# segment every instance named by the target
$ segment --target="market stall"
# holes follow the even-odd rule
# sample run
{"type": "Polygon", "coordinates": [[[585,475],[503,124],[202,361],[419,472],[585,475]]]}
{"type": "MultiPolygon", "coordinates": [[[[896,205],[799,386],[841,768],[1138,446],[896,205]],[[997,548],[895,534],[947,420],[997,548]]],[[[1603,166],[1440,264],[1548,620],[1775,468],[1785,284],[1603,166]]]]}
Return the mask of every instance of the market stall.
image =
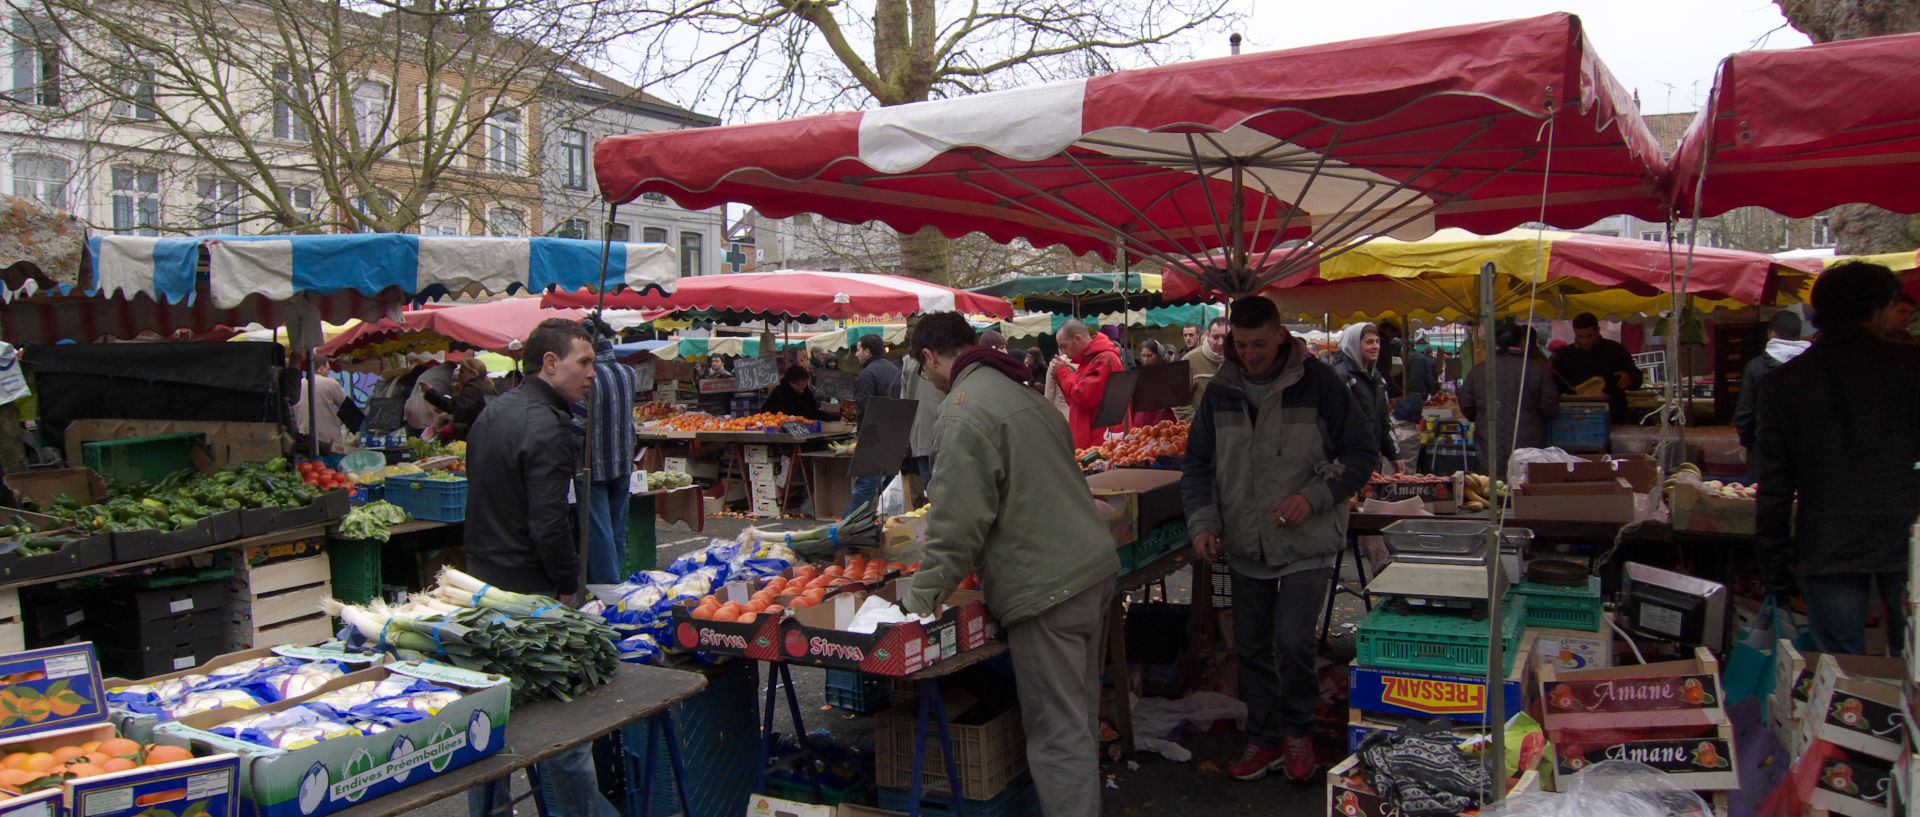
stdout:
{"type": "Polygon", "coordinates": [[[1160,306],[1161,275],[1123,271],[1016,276],[997,283],[974,287],[970,291],[1008,299],[1019,310],[1054,313],[1072,317],[1089,317],[1106,313],[1144,309],[1160,306]]]}

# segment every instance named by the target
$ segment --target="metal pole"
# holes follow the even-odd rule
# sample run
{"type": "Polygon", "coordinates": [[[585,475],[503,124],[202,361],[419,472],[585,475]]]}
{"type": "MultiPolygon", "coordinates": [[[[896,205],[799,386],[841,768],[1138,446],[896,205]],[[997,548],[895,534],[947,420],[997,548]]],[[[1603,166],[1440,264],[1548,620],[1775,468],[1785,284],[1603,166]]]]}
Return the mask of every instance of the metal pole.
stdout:
{"type": "MultiPolygon", "coordinates": [[[[587,408],[582,449],[582,465],[575,478],[575,489],[579,563],[584,575],[590,558],[592,484],[591,463],[595,432],[592,409],[594,386],[590,386],[585,399],[587,408]]],[[[595,321],[590,335],[596,345],[600,336],[598,328],[603,320],[613,231],[618,204],[609,204],[603,231],[603,247],[598,284],[597,301],[593,314],[595,321]]],[[[614,535],[624,535],[624,531],[614,531],[614,535]]],[[[522,370],[526,369],[526,361],[522,360],[522,370]]]]}
{"type": "MultiPolygon", "coordinates": [[[[1501,569],[1500,536],[1504,515],[1502,500],[1497,491],[1490,499],[1494,502],[1487,529],[1488,659],[1484,697],[1487,728],[1493,739],[1489,742],[1491,791],[1482,803],[1497,802],[1504,794],[1505,747],[1503,737],[1506,717],[1504,695],[1504,645],[1502,640],[1501,569]]],[[[1495,263],[1488,262],[1482,265],[1479,285],[1483,325],[1488,339],[1484,346],[1487,351],[1483,364],[1487,391],[1482,420],[1491,424],[1485,438],[1491,441],[1495,461],[1502,434],[1502,408],[1497,366],[1497,344],[1492,341],[1496,310],[1494,299],[1495,263]]],[[[1502,477],[1503,463],[1488,463],[1487,468],[1490,479],[1497,481],[1502,477]]]]}

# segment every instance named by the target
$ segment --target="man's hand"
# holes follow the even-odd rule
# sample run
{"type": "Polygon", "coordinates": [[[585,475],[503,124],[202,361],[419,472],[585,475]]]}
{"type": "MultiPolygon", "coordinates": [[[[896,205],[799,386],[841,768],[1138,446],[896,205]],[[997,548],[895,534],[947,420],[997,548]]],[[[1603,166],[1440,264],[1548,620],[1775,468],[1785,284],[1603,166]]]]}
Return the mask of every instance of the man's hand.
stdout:
{"type": "Polygon", "coordinates": [[[1409,469],[1406,461],[1398,460],[1393,460],[1394,473],[1398,475],[1403,475],[1407,473],[1409,469]]]}
{"type": "Polygon", "coordinates": [[[1625,390],[1631,387],[1632,375],[1630,372],[1622,371],[1614,373],[1615,382],[1620,389],[1625,390]]]}
{"type": "Polygon", "coordinates": [[[1053,369],[1056,371],[1062,368],[1073,371],[1073,364],[1070,358],[1063,354],[1057,354],[1052,362],[1053,369]]]}
{"type": "Polygon", "coordinates": [[[559,602],[567,607],[576,609],[579,608],[582,602],[583,594],[576,591],[576,593],[563,595],[558,598],[559,602]]]}
{"type": "Polygon", "coordinates": [[[1294,494],[1277,506],[1274,511],[1274,521],[1277,526],[1290,529],[1296,528],[1306,520],[1313,513],[1310,504],[1300,494],[1294,494]]]}
{"type": "Polygon", "coordinates": [[[1221,547],[1217,534],[1203,532],[1193,535],[1192,544],[1196,554],[1203,561],[1213,563],[1219,561],[1221,554],[1221,547]]]}

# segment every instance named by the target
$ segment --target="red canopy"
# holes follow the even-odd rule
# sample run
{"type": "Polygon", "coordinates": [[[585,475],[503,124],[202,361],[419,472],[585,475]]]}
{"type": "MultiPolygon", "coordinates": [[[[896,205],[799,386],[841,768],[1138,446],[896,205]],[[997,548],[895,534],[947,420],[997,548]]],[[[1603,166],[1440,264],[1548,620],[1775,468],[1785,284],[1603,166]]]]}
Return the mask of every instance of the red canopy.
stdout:
{"type": "Polygon", "coordinates": [[[556,317],[578,322],[587,315],[584,309],[545,308],[538,298],[510,298],[491,302],[455,305],[437,305],[403,312],[400,321],[385,319],[359,324],[342,333],[316,350],[320,355],[339,356],[405,335],[430,333],[466,346],[516,356],[521,343],[541,321],[556,317]]]}
{"type": "MultiPolygon", "coordinates": [[[[1322,245],[1344,244],[1377,234],[1416,239],[1448,225],[1490,234],[1542,216],[1558,223],[1585,223],[1619,213],[1662,218],[1656,186],[1663,164],[1656,143],[1626,94],[1589,49],[1577,17],[1555,14],[1532,19],[1482,24],[1171,65],[927,103],[774,122],[610,137],[596,144],[595,162],[603,196],[616,203],[659,191],[696,210],[739,201],[777,219],[805,211],[848,222],[881,221],[905,233],[933,225],[951,237],[977,230],[1002,243],[1018,239],[1112,257],[1116,249],[1168,263],[1228,249],[1260,252],[1309,235],[1322,245]]],[[[1265,283],[1243,274],[1209,281],[1214,288],[1245,293],[1265,283]]]]}
{"type": "MultiPolygon", "coordinates": [[[[607,308],[735,311],[799,317],[812,316],[838,320],[875,315],[909,315],[923,312],[957,310],[965,313],[1007,318],[1014,316],[1010,301],[1003,298],[945,287],[902,276],[841,272],[783,271],[766,273],[746,273],[682,278],[673,294],[627,290],[606,294],[607,308]]],[[[585,290],[551,292],[542,301],[556,307],[589,307],[598,302],[600,295],[585,290]]]]}
{"type": "Polygon", "coordinates": [[[1805,217],[1844,203],[1867,203],[1906,213],[1920,212],[1920,69],[1920,34],[1905,34],[1828,43],[1789,50],[1745,52],[1723,60],[1707,105],[1696,117],[1673,158],[1668,193],[1677,213],[1711,217],[1741,206],[1761,206],[1792,217],[1805,217]],[[1706,181],[1695,198],[1702,175],[1706,181]]]}

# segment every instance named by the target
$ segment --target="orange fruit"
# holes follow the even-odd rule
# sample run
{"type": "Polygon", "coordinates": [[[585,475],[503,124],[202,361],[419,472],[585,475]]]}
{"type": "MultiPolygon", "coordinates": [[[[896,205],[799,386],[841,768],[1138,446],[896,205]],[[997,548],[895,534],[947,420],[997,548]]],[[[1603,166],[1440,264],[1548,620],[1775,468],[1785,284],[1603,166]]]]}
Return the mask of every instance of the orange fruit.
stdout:
{"type": "Polygon", "coordinates": [[[52,753],[56,760],[62,763],[68,763],[85,754],[85,750],[78,746],[70,746],[57,747],[52,753]]]}
{"type": "Polygon", "coordinates": [[[809,608],[814,606],[814,598],[807,596],[800,596],[792,600],[789,608],[797,610],[809,608]]]}
{"type": "Polygon", "coordinates": [[[129,739],[116,737],[102,742],[97,748],[100,753],[112,756],[123,756],[135,754],[140,750],[140,745],[129,739]]]}
{"type": "Polygon", "coordinates": [[[16,789],[38,778],[39,774],[15,768],[7,768],[0,771],[0,786],[16,789]]]}
{"type": "Polygon", "coordinates": [[[100,745],[102,741],[89,741],[81,744],[81,748],[87,752],[90,753],[97,749],[100,745]]]}
{"type": "Polygon", "coordinates": [[[766,607],[763,612],[767,614],[777,614],[783,612],[786,608],[778,604],[771,604],[766,607]]]}
{"type": "Polygon", "coordinates": [[[740,615],[737,610],[724,607],[712,614],[711,619],[718,622],[733,622],[738,620],[740,615]]]}
{"type": "Polygon", "coordinates": [[[748,624],[753,623],[756,619],[759,613],[752,611],[741,613],[738,619],[739,623],[748,624]]]}
{"type": "Polygon", "coordinates": [[[32,754],[23,764],[21,768],[27,771],[44,774],[51,771],[61,763],[50,753],[41,752],[32,754]]]}
{"type": "Polygon", "coordinates": [[[26,752],[13,752],[0,759],[0,769],[9,770],[16,770],[21,768],[26,760],[31,756],[26,752]]]}
{"type": "Polygon", "coordinates": [[[78,778],[87,778],[107,773],[102,767],[87,763],[78,763],[67,766],[66,771],[73,773],[78,778]]]}
{"type": "Polygon", "coordinates": [[[756,599],[747,604],[744,610],[748,613],[755,614],[762,612],[766,609],[767,601],[756,599]]]}
{"type": "Polygon", "coordinates": [[[192,758],[191,752],[186,748],[170,745],[155,745],[148,748],[146,760],[148,766],[184,761],[192,758]]]}
{"type": "Polygon", "coordinates": [[[137,768],[137,764],[130,760],[125,758],[116,757],[107,760],[98,765],[107,773],[113,773],[137,768]]]}

